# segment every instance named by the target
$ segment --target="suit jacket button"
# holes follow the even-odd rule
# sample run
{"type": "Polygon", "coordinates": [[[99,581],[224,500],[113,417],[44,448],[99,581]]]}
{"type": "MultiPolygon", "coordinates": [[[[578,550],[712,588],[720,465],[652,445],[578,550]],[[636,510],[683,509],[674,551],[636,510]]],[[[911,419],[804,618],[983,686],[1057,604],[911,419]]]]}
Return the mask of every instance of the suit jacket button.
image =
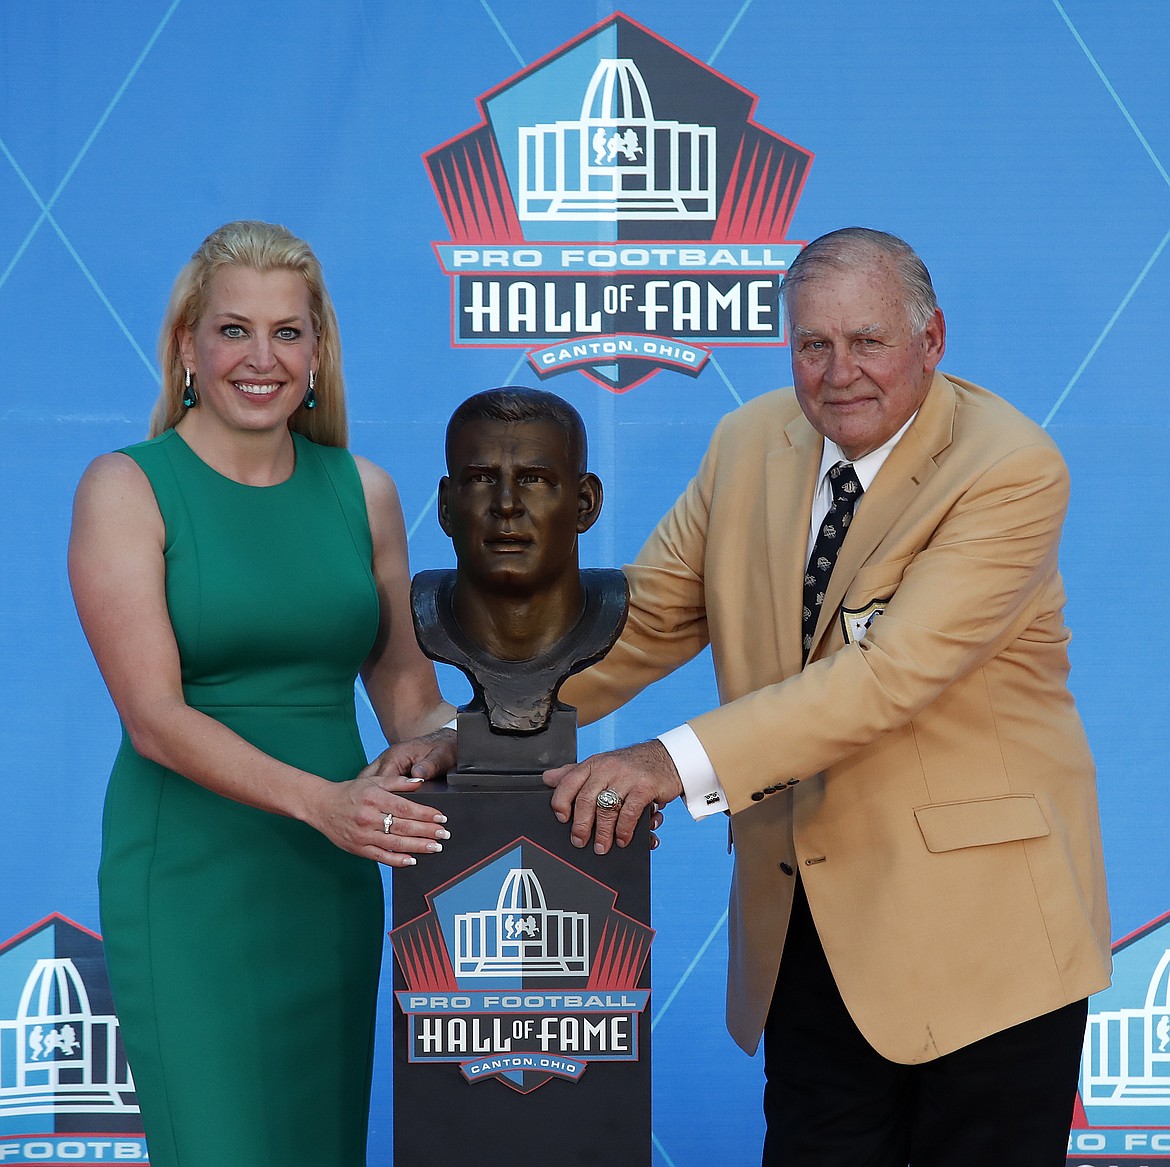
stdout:
{"type": "Polygon", "coordinates": [[[752,793],[750,797],[752,801],[759,801],[763,800],[765,796],[764,792],[760,791],[757,791],[752,793]]]}
{"type": "Polygon", "coordinates": [[[792,778],[787,781],[786,786],[793,786],[799,783],[799,779],[792,778]]]}
{"type": "Polygon", "coordinates": [[[779,865],[780,870],[787,876],[793,876],[793,869],[787,862],[781,862],[779,865]]]}

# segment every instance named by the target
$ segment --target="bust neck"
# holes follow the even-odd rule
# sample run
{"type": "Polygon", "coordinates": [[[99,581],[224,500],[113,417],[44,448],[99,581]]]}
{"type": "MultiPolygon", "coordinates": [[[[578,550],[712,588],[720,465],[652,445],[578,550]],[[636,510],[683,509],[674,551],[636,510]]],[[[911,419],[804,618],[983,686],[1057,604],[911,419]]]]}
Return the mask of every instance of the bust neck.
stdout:
{"type": "Polygon", "coordinates": [[[487,656],[504,661],[526,661],[544,655],[574,628],[582,613],[585,596],[575,564],[571,576],[558,582],[555,588],[542,591],[539,595],[518,596],[505,593],[490,593],[467,586],[466,582],[457,572],[452,595],[452,610],[459,625],[487,656]]]}
{"type": "Polygon", "coordinates": [[[485,709],[492,727],[502,732],[530,732],[544,728],[563,680],[600,659],[615,642],[625,621],[627,609],[627,587],[624,575],[615,569],[590,569],[582,572],[578,582],[583,599],[580,617],[566,635],[541,654],[526,660],[505,660],[488,655],[483,646],[472,639],[456,618],[454,607],[455,574],[453,570],[422,571],[413,578],[411,592],[411,606],[418,642],[428,658],[458,667],[469,678],[475,695],[466,709],[485,709]]]}

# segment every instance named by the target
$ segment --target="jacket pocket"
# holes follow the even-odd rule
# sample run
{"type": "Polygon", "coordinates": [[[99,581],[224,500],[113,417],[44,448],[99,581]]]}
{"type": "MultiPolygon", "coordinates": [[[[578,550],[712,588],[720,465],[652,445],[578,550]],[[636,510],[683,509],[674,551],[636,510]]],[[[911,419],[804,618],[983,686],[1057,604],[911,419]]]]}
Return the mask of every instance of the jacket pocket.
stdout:
{"type": "Polygon", "coordinates": [[[1049,835],[1049,826],[1036,798],[1029,794],[925,805],[913,810],[928,850],[933,853],[1043,837],[1049,835]]]}

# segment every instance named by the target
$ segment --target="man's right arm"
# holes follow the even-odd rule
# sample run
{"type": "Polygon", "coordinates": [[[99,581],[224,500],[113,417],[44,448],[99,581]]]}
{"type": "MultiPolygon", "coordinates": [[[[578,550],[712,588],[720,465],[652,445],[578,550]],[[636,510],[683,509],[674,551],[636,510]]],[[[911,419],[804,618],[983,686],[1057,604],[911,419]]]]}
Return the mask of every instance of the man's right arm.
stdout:
{"type": "Polygon", "coordinates": [[[729,809],[729,804],[710,758],[698,737],[689,725],[684,724],[657,736],[671,757],[683,788],[683,799],[692,817],[697,821],[729,809]]]}
{"type": "Polygon", "coordinates": [[[649,536],[634,563],[624,568],[630,583],[630,606],[628,620],[617,643],[600,663],[566,681],[558,696],[578,709],[580,724],[589,724],[621,707],[641,691],[699,654],[709,643],[705,596],[705,562],[710,496],[723,426],[720,422],[695,477],[649,536]]]}
{"type": "MultiPolygon", "coordinates": [[[[629,618],[617,643],[600,663],[567,681],[558,696],[578,708],[581,724],[591,723],[620,707],[647,686],[695,657],[709,642],[705,595],[705,560],[710,497],[721,432],[721,422],[694,479],[652,533],[633,564],[625,568],[631,587],[629,618]]],[[[727,807],[704,747],[689,726],[683,725],[662,735],[658,741],[627,748],[549,773],[545,781],[558,788],[552,804],[563,822],[572,816],[574,844],[583,847],[595,825],[594,797],[602,785],[617,786],[626,802],[616,820],[597,820],[596,850],[605,851],[613,840],[624,846],[644,806],[654,800],[660,807],[681,793],[696,819],[727,807]],[[653,774],[639,770],[638,763],[645,757],[655,762],[653,774]]]]}

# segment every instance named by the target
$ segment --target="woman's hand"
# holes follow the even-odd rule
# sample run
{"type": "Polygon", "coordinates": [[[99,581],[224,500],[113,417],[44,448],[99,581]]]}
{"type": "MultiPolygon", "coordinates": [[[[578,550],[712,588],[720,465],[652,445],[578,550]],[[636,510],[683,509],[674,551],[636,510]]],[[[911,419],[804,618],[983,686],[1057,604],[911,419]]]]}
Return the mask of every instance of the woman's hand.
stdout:
{"type": "Polygon", "coordinates": [[[658,809],[657,802],[652,805],[652,811],[650,821],[650,849],[655,849],[659,846],[660,840],[657,832],[663,826],[664,818],[662,812],[658,809]]]}
{"type": "Polygon", "coordinates": [[[444,826],[446,817],[433,808],[404,797],[402,793],[416,791],[422,779],[395,775],[382,776],[375,773],[376,762],[368,766],[353,780],[340,783],[325,783],[310,823],[339,847],[353,854],[394,867],[414,866],[418,855],[439,852],[450,835],[444,826]]]}

